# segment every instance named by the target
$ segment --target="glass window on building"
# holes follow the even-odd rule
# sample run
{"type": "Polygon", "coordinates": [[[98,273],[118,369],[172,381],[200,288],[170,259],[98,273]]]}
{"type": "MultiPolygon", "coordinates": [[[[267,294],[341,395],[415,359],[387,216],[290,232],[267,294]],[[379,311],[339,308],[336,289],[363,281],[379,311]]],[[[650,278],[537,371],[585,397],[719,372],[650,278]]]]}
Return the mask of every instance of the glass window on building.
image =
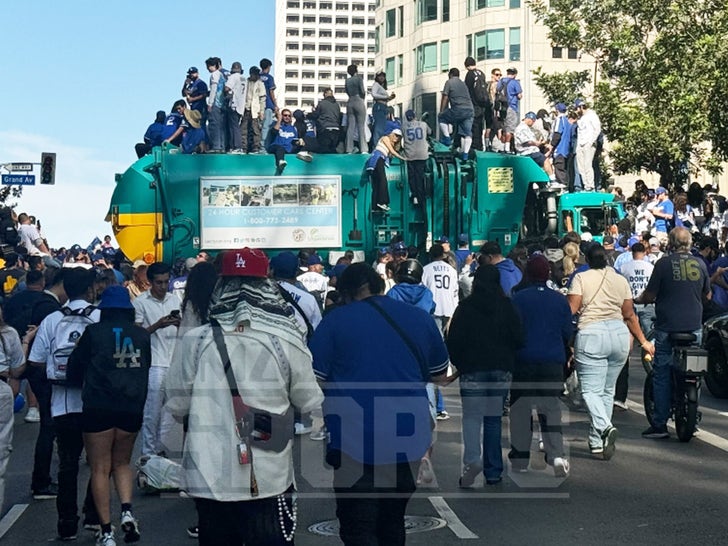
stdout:
{"type": "Polygon", "coordinates": [[[288,28],[286,32],[286,35],[289,36],[299,36],[299,29],[293,28],[288,28]]]}
{"type": "Polygon", "coordinates": [[[302,79],[315,79],[315,72],[311,71],[303,71],[301,74],[302,79]]]}
{"type": "Polygon", "coordinates": [[[398,9],[398,16],[399,14],[398,23],[398,36],[403,38],[404,34],[404,8],[405,7],[401,6],[398,9]]]}
{"type": "Polygon", "coordinates": [[[381,26],[383,25],[379,25],[375,30],[374,37],[374,51],[375,53],[379,53],[380,49],[380,40],[381,26]]]}
{"type": "Polygon", "coordinates": [[[328,79],[331,77],[331,73],[329,72],[320,72],[319,74],[319,78],[322,79],[328,79]]]}
{"type": "MultiPolygon", "coordinates": [[[[304,43],[302,46],[303,50],[306,51],[314,51],[317,49],[316,48],[315,44],[311,43],[304,43]]],[[[322,51],[323,49],[323,43],[322,45],[322,51]]],[[[330,46],[329,44],[329,48],[330,50],[330,46]]]]}
{"type": "Polygon", "coordinates": [[[519,9],[521,6],[521,1],[519,0],[509,0],[509,8],[512,9],[519,9]]]}
{"type": "Polygon", "coordinates": [[[285,59],[286,65],[298,65],[299,63],[299,58],[294,56],[286,56],[285,59]]]}
{"type": "Polygon", "coordinates": [[[308,16],[304,15],[303,18],[303,22],[306,23],[316,23],[316,17],[314,16],[308,16]]]}
{"type": "Polygon", "coordinates": [[[417,47],[416,52],[417,62],[416,66],[418,74],[437,70],[437,42],[426,44],[424,44],[417,47]]]}
{"type": "Polygon", "coordinates": [[[299,8],[300,6],[300,2],[297,0],[289,0],[287,3],[287,7],[290,8],[299,8]]]}
{"type": "Polygon", "coordinates": [[[312,85],[303,85],[302,88],[302,92],[305,93],[314,93],[315,91],[315,87],[312,85]]]}
{"type": "Polygon", "coordinates": [[[414,109],[420,119],[426,113],[428,113],[427,122],[434,134],[436,130],[436,124],[438,108],[437,93],[426,93],[414,98],[414,109]]]}
{"type": "Polygon", "coordinates": [[[326,10],[331,10],[332,8],[332,3],[330,2],[321,2],[319,5],[319,9],[326,10]]]}
{"type": "Polygon", "coordinates": [[[332,21],[332,17],[330,16],[320,16],[319,19],[319,23],[328,24],[330,24],[332,21]]]}
{"type": "Polygon", "coordinates": [[[442,0],[442,21],[447,23],[450,19],[450,0],[442,0]]]}
{"type": "Polygon", "coordinates": [[[397,68],[398,66],[397,83],[401,84],[403,80],[403,74],[404,68],[403,70],[404,60],[404,56],[405,55],[401,54],[398,57],[397,68]]]}
{"type": "Polygon", "coordinates": [[[303,2],[303,8],[307,10],[317,9],[316,8],[316,2],[303,2]]]}
{"type": "Polygon", "coordinates": [[[417,0],[417,9],[416,18],[417,24],[425,22],[437,20],[437,0],[417,0]]]}
{"type": "Polygon", "coordinates": [[[348,30],[337,30],[335,35],[337,39],[338,38],[348,39],[349,38],[349,34],[348,30]]]}
{"type": "Polygon", "coordinates": [[[300,18],[299,19],[299,15],[287,15],[286,20],[288,22],[299,22],[300,18]]]}
{"type": "Polygon", "coordinates": [[[365,18],[359,17],[352,17],[351,21],[352,25],[364,25],[365,23],[365,18]]]}
{"type": "MultiPolygon", "coordinates": [[[[325,44],[323,43],[319,45],[319,51],[331,51],[332,49],[332,45],[330,44],[325,44]]],[[[304,44],[304,50],[306,50],[306,45],[308,44],[304,44]]]]}
{"type": "Polygon", "coordinates": [[[297,93],[298,91],[298,85],[292,84],[287,84],[285,90],[286,88],[286,92],[291,93],[297,93]]]}
{"type": "Polygon", "coordinates": [[[568,59],[578,59],[578,49],[576,48],[571,48],[571,47],[567,49],[567,55],[568,59]]]}
{"type": "Polygon", "coordinates": [[[552,58],[562,58],[563,54],[563,47],[553,46],[552,49],[552,58]]]}
{"type": "Polygon", "coordinates": [[[509,29],[509,61],[520,61],[521,57],[521,36],[520,27],[513,27],[509,29]]]}
{"type": "Polygon", "coordinates": [[[504,29],[496,29],[494,30],[490,30],[486,32],[486,59],[503,59],[505,56],[505,33],[504,29]]]}
{"type": "Polygon", "coordinates": [[[290,51],[293,50],[299,50],[299,44],[296,42],[290,42],[286,43],[286,49],[290,51]]]}
{"type": "Polygon", "coordinates": [[[348,17],[342,16],[337,16],[336,19],[336,24],[339,25],[348,25],[349,20],[348,17]]]}
{"type": "Polygon", "coordinates": [[[385,60],[385,69],[387,85],[391,86],[395,84],[395,80],[396,58],[394,57],[390,57],[385,60]]]}
{"type": "Polygon", "coordinates": [[[362,3],[353,3],[351,7],[352,11],[365,11],[365,5],[362,3]]]}
{"type": "Polygon", "coordinates": [[[349,48],[348,49],[348,44],[337,44],[335,47],[336,52],[347,52],[349,48]]]}
{"type": "Polygon", "coordinates": [[[285,73],[285,77],[288,79],[298,78],[298,72],[296,71],[286,71],[285,73]]]}
{"type": "Polygon", "coordinates": [[[352,44],[351,48],[351,52],[354,53],[363,53],[364,51],[364,45],[362,44],[352,44]]]}
{"type": "Polygon", "coordinates": [[[476,10],[482,9],[484,8],[501,7],[505,6],[505,0],[475,0],[476,4],[475,5],[476,10]]]}
{"type": "Polygon", "coordinates": [[[302,64],[307,65],[315,65],[316,63],[316,59],[311,57],[303,57],[302,60],[302,64]]]}
{"type": "Polygon", "coordinates": [[[348,9],[348,4],[340,2],[337,2],[336,5],[336,10],[339,11],[347,11],[348,9]]]}
{"type": "Polygon", "coordinates": [[[397,28],[396,27],[396,9],[392,8],[394,9],[387,10],[385,20],[385,32],[387,38],[395,36],[397,28]]]}
{"type": "Polygon", "coordinates": [[[313,37],[317,34],[316,33],[315,29],[303,29],[303,36],[306,37],[313,37]]]}
{"type": "Polygon", "coordinates": [[[440,43],[440,70],[445,72],[449,70],[449,40],[445,40],[440,43]]]}
{"type": "Polygon", "coordinates": [[[364,39],[365,37],[365,33],[362,31],[352,31],[351,36],[352,39],[364,39]]]}
{"type": "Polygon", "coordinates": [[[325,57],[321,57],[323,58],[319,58],[319,65],[326,65],[330,66],[332,63],[332,62],[331,58],[325,57]]]}

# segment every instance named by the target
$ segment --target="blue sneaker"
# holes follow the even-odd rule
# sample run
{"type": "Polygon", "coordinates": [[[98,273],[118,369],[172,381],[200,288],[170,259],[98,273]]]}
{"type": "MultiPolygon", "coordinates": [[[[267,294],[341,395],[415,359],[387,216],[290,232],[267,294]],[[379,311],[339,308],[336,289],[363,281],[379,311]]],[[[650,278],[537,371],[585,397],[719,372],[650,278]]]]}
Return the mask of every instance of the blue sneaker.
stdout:
{"type": "Polygon", "coordinates": [[[442,136],[441,138],[440,136],[440,143],[446,146],[451,146],[452,144],[452,138],[450,137],[446,137],[442,136]]]}
{"type": "Polygon", "coordinates": [[[469,154],[467,153],[463,153],[461,157],[461,160],[465,162],[467,162],[469,159],[469,154]]]}

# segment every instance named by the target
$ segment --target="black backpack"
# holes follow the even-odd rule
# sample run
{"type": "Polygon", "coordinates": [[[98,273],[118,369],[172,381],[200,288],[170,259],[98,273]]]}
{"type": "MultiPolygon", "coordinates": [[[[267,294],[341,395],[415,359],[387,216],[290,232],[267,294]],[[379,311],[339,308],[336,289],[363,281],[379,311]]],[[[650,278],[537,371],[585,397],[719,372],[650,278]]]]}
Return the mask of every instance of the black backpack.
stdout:
{"type": "Polygon", "coordinates": [[[474,104],[481,107],[485,107],[489,105],[490,99],[488,92],[487,82],[485,80],[485,74],[481,71],[477,69],[472,71],[474,76],[472,92],[472,99],[474,104]]]}
{"type": "Polygon", "coordinates": [[[496,87],[495,104],[495,109],[496,113],[500,116],[501,120],[505,119],[509,105],[508,86],[512,80],[508,79],[505,83],[503,81],[499,82],[497,89],[496,87]]]}
{"type": "Polygon", "coordinates": [[[14,222],[11,218],[4,218],[0,223],[0,243],[14,247],[20,242],[20,238],[14,222]]]}

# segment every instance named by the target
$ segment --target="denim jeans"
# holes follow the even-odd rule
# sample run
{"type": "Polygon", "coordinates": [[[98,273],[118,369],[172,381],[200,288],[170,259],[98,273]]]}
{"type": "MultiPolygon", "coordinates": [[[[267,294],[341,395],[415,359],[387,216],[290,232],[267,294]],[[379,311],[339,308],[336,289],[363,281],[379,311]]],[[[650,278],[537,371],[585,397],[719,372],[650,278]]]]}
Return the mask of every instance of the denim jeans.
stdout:
{"type": "Polygon", "coordinates": [[[5,482],[5,476],[12,449],[14,418],[14,399],[11,387],[5,382],[0,382],[0,508],[2,508],[4,500],[5,482]]]}
{"type": "MultiPolygon", "coordinates": [[[[655,353],[653,370],[654,410],[653,421],[656,427],[662,428],[666,425],[670,412],[672,396],[672,388],[671,367],[673,364],[672,343],[669,339],[669,333],[661,330],[654,330],[655,353]]],[[[701,343],[702,333],[701,329],[691,332],[697,336],[697,343],[701,343]]]]}
{"type": "Polygon", "coordinates": [[[372,109],[372,113],[373,121],[371,143],[372,141],[371,149],[373,151],[379,140],[384,134],[387,118],[387,105],[383,103],[374,102],[372,109]]]}
{"type": "Polygon", "coordinates": [[[502,420],[504,401],[509,389],[509,374],[502,370],[491,370],[465,373],[460,376],[460,391],[462,403],[462,432],[464,449],[463,458],[463,465],[480,464],[482,455],[483,472],[487,482],[500,479],[503,469],[503,464],[501,444],[502,420]],[[481,430],[482,432],[482,453],[481,450],[481,430]]]}
{"type": "Polygon", "coordinates": [[[168,368],[156,366],[152,366],[149,371],[148,382],[148,390],[144,408],[142,431],[142,455],[154,455],[166,450],[163,443],[174,426],[174,419],[163,404],[163,387],[168,368]]]}
{"type": "Polygon", "coordinates": [[[574,348],[574,353],[582,396],[590,415],[591,423],[589,434],[589,447],[602,447],[603,442],[601,435],[611,424],[616,381],[629,354],[630,333],[622,320],[608,320],[589,324],[577,332],[574,348]]]}
{"type": "Polygon", "coordinates": [[[268,140],[271,128],[274,124],[274,113],[272,109],[266,108],[264,111],[264,117],[262,122],[261,137],[263,150],[267,148],[269,144],[268,140]]]}
{"type": "Polygon", "coordinates": [[[453,134],[457,129],[457,134],[463,137],[472,137],[473,115],[473,111],[459,108],[447,108],[437,116],[439,123],[449,124],[453,126],[453,134]]]}
{"type": "Polygon", "coordinates": [[[640,326],[645,336],[652,330],[655,317],[655,304],[634,304],[635,313],[638,318],[640,326]]]}
{"type": "Polygon", "coordinates": [[[225,146],[225,140],[224,135],[226,127],[225,126],[225,118],[223,110],[219,107],[213,106],[209,114],[207,131],[210,149],[213,150],[223,151],[225,146]]]}

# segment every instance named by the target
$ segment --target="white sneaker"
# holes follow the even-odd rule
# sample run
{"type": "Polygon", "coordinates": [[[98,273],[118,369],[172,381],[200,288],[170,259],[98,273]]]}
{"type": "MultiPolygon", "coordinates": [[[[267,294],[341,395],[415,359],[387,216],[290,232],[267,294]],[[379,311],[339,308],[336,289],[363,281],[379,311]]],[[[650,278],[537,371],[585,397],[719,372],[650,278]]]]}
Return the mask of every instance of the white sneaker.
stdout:
{"type": "Polygon", "coordinates": [[[278,161],[278,166],[281,170],[285,168],[287,166],[287,162],[285,159],[278,161]]]}
{"type": "Polygon", "coordinates": [[[116,546],[116,541],[115,541],[113,533],[102,533],[98,532],[96,539],[96,546],[116,546]]]}
{"type": "Polygon", "coordinates": [[[434,480],[434,473],[430,459],[425,455],[421,460],[418,473],[416,484],[421,485],[431,484],[434,480]]]}
{"type": "Polygon", "coordinates": [[[301,151],[296,154],[297,159],[307,162],[311,162],[313,158],[311,154],[309,152],[305,151],[301,151]]]}
{"type": "Polygon", "coordinates": [[[140,539],[140,535],[138,523],[130,511],[123,511],[121,515],[121,521],[120,523],[121,529],[124,534],[124,542],[127,543],[138,542],[140,539]]]}
{"type": "Polygon", "coordinates": [[[628,410],[629,408],[628,403],[626,400],[623,402],[618,400],[614,400],[613,405],[621,410],[628,410]]]}
{"type": "Polygon", "coordinates": [[[294,431],[295,435],[302,435],[310,433],[313,429],[312,425],[305,425],[302,423],[295,423],[294,426],[294,431]]]}
{"type": "Polygon", "coordinates": [[[322,441],[327,439],[328,438],[328,434],[327,430],[325,426],[322,426],[319,430],[311,432],[310,435],[310,439],[314,441],[322,441]]]}
{"type": "Polygon", "coordinates": [[[570,467],[569,463],[567,459],[562,457],[556,457],[553,462],[554,474],[557,477],[567,477],[569,474],[570,467]]]}
{"type": "Polygon", "coordinates": [[[236,155],[241,155],[245,154],[245,151],[242,149],[234,149],[229,153],[236,155]]]}
{"type": "Polygon", "coordinates": [[[36,407],[30,407],[27,411],[23,421],[30,423],[35,423],[40,422],[40,418],[39,409],[36,407]]]}

